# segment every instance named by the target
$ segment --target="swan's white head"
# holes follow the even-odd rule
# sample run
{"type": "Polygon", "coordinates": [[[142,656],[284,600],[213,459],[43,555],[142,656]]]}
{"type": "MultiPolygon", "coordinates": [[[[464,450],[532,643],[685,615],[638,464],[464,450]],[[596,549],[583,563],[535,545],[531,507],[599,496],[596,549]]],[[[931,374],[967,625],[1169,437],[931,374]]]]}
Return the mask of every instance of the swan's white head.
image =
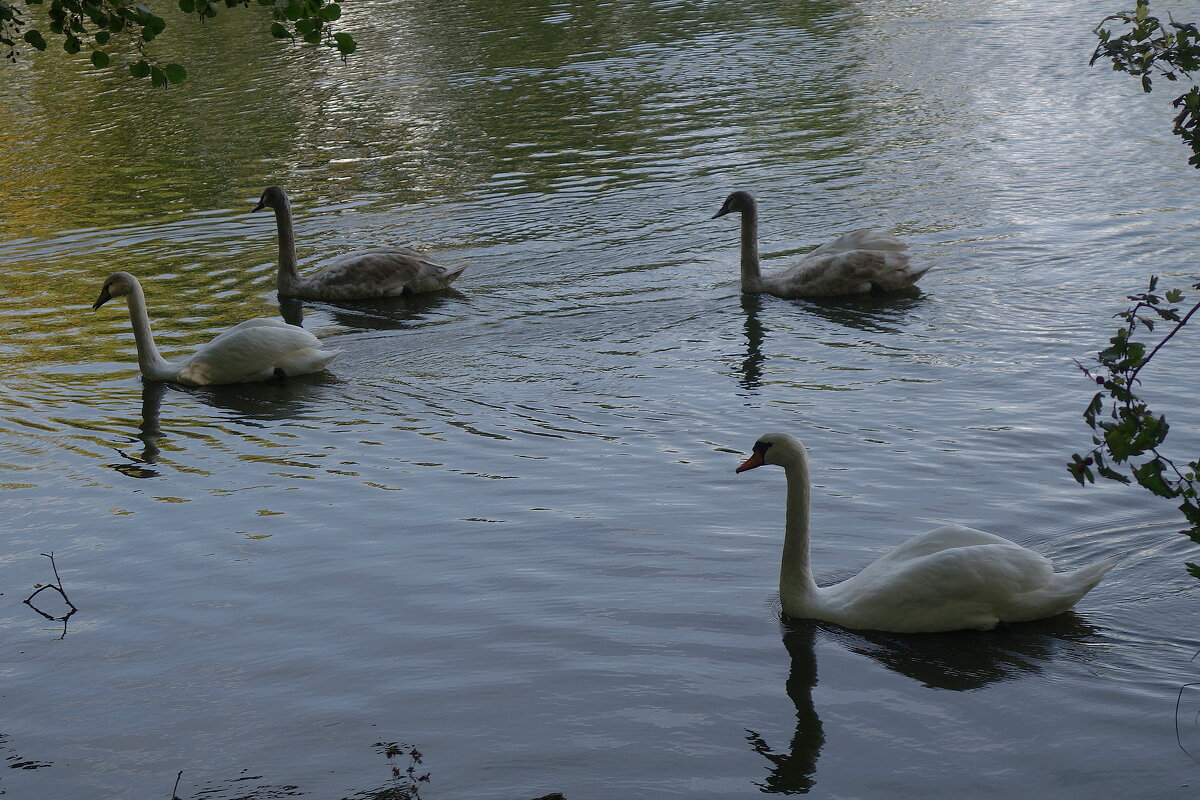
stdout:
{"type": "Polygon", "coordinates": [[[750,193],[743,191],[733,191],[726,199],[718,212],[712,218],[714,219],[730,213],[739,213],[748,210],[752,210],[756,208],[756,202],[750,193]]]}
{"type": "Polygon", "coordinates": [[[138,284],[137,278],[127,272],[119,271],[109,276],[106,280],[99,296],[92,307],[94,311],[113,298],[127,296],[138,284]]]}
{"type": "Polygon", "coordinates": [[[795,437],[786,433],[769,433],[760,437],[753,447],[752,455],[734,471],[740,473],[767,464],[777,465],[786,467],[797,461],[806,459],[806,453],[802,443],[795,437]]]}
{"type": "Polygon", "coordinates": [[[275,209],[280,209],[288,207],[288,199],[286,194],[281,187],[272,185],[268,187],[262,192],[259,203],[251,212],[256,212],[268,207],[275,209]]]}

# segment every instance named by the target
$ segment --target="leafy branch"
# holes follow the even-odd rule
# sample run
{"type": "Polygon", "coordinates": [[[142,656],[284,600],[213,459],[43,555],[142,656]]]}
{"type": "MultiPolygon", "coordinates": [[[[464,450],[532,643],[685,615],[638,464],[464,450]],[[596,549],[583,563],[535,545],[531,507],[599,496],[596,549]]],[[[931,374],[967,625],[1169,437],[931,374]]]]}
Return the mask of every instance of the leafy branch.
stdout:
{"type": "MultiPolygon", "coordinates": [[[[17,61],[22,47],[43,51],[49,46],[43,26],[53,39],[60,39],[64,50],[72,55],[87,50],[92,64],[97,70],[110,66],[113,49],[119,42],[133,48],[136,60],[129,64],[129,71],[135,78],[148,78],[156,88],[179,83],[187,78],[187,69],[176,63],[164,63],[152,55],[146,46],[166,29],[166,21],[140,0],[24,0],[24,7],[17,5],[18,0],[0,0],[0,55],[12,62],[17,61]],[[34,25],[27,18],[34,6],[46,8],[45,22],[34,25]]],[[[270,27],[273,37],[335,48],[344,58],[358,48],[351,34],[334,31],[332,24],[342,16],[341,5],[333,0],[255,0],[257,4],[271,8],[273,20],[270,27]]],[[[201,22],[217,15],[221,7],[250,6],[250,0],[177,0],[182,12],[196,15],[201,22]]]]}
{"type": "MultiPolygon", "coordinates": [[[[1165,23],[1149,13],[1149,0],[1137,0],[1136,10],[1117,13],[1105,18],[1094,30],[1100,41],[1091,58],[1091,65],[1102,59],[1110,60],[1114,70],[1140,77],[1144,92],[1151,93],[1154,76],[1177,82],[1181,76],[1194,81],[1192,74],[1200,68],[1200,31],[1194,23],[1183,24],[1170,20],[1165,23]]],[[[1180,111],[1174,119],[1174,133],[1182,138],[1194,151],[1188,162],[1200,169],[1200,87],[1193,85],[1188,91],[1178,96],[1171,104],[1180,111]]]]}
{"type": "MultiPolygon", "coordinates": [[[[1161,451],[1170,429],[1165,416],[1155,413],[1137,392],[1143,371],[1200,309],[1200,301],[1184,312],[1181,305],[1186,299],[1182,289],[1171,289],[1161,294],[1157,293],[1158,276],[1151,276],[1147,292],[1127,296],[1134,305],[1115,316],[1124,321],[1110,340],[1110,346],[1097,354],[1097,373],[1080,364],[1080,369],[1102,387],[1085,410],[1084,419],[1092,429],[1094,447],[1084,455],[1074,454],[1067,468],[1080,484],[1094,483],[1096,476],[1128,484],[1134,481],[1157,496],[1181,501],[1179,508],[1190,526],[1182,532],[1200,544],[1200,486],[1197,460],[1192,460],[1181,466],[1161,451]],[[1137,339],[1139,331],[1153,332],[1159,323],[1171,324],[1170,330],[1152,347],[1137,339]]],[[[1200,579],[1200,565],[1187,563],[1189,572],[1200,579]]],[[[1200,289],[1199,282],[1191,288],[1200,289]]]]}

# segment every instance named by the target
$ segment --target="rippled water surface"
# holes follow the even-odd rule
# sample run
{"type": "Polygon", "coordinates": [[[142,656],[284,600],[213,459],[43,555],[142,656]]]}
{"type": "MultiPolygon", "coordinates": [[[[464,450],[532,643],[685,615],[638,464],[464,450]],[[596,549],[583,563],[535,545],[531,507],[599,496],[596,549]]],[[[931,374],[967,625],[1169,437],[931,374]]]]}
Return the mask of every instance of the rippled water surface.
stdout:
{"type": "MultiPolygon", "coordinates": [[[[361,50],[348,60],[271,41],[258,8],[230,10],[204,26],[173,18],[166,41],[192,73],[184,86],[157,92],[53,53],[2,68],[0,375],[0,495],[9,541],[0,560],[1,792],[13,797],[165,798],[180,771],[180,798],[404,797],[382,742],[419,748],[424,798],[730,798],[811,791],[825,797],[1194,797],[1200,691],[1180,688],[1197,678],[1196,589],[1170,507],[1130,487],[1077,488],[1063,464],[1089,441],[1079,415],[1092,393],[1071,360],[1087,360],[1112,332],[1111,316],[1152,271],[1184,284],[1200,247],[1194,173],[1169,130],[1169,87],[1144,97],[1134,81],[1088,65],[1094,23],[1119,4],[995,2],[534,3],[400,0],[345,6],[361,50]],[[987,634],[893,636],[781,625],[775,592],[783,521],[783,475],[777,470],[732,474],[758,435],[776,429],[800,435],[814,460],[814,563],[820,581],[840,579],[909,536],[949,520],[985,528],[1047,553],[1065,568],[1124,553],[1128,557],[1071,615],[987,634]],[[302,305],[305,326],[343,353],[327,374],[270,385],[196,389],[141,384],[123,304],[89,310],[107,273],[124,268],[143,279],[160,347],[177,355],[245,317],[276,314],[274,220],[248,210],[268,183],[287,186],[295,205],[302,269],[366,244],[411,245],[471,265],[454,292],[412,301],[302,305]],[[742,297],[736,284],[737,222],[708,219],[734,187],[757,194],[768,267],[855,227],[895,229],[932,268],[913,294],[818,302],[742,297]],[[53,579],[49,552],[78,611],[64,629],[20,601],[53,579]]],[[[1157,370],[1151,390],[1184,441],[1196,430],[1194,336],[1157,370]]]]}

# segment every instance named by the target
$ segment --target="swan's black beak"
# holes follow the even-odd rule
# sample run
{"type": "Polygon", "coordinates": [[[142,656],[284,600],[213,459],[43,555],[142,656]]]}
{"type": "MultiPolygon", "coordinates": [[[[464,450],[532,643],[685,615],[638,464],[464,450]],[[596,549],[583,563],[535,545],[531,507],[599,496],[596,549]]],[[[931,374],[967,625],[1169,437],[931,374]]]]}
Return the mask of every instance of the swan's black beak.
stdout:
{"type": "Polygon", "coordinates": [[[709,219],[715,219],[730,213],[728,208],[726,206],[722,206],[722,208],[709,219]]]}
{"type": "Polygon", "coordinates": [[[92,310],[96,310],[111,299],[113,299],[109,291],[109,287],[105,284],[98,298],[92,306],[92,310]]]}
{"type": "Polygon", "coordinates": [[[735,473],[739,473],[762,466],[766,463],[764,457],[765,450],[760,450],[756,448],[752,455],[738,467],[735,469],[735,473]]]}
{"type": "Polygon", "coordinates": [[[257,212],[261,210],[267,206],[264,201],[260,200],[260,202],[253,208],[251,213],[257,212]]]}

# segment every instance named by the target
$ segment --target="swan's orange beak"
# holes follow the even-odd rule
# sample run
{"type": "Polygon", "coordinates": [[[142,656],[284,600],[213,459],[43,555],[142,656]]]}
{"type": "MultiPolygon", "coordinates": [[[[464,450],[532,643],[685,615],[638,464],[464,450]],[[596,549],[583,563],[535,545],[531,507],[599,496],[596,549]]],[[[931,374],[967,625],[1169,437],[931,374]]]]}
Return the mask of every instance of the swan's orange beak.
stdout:
{"type": "Polygon", "coordinates": [[[735,469],[735,473],[740,473],[761,466],[765,464],[764,453],[756,449],[750,457],[735,469]]]}

